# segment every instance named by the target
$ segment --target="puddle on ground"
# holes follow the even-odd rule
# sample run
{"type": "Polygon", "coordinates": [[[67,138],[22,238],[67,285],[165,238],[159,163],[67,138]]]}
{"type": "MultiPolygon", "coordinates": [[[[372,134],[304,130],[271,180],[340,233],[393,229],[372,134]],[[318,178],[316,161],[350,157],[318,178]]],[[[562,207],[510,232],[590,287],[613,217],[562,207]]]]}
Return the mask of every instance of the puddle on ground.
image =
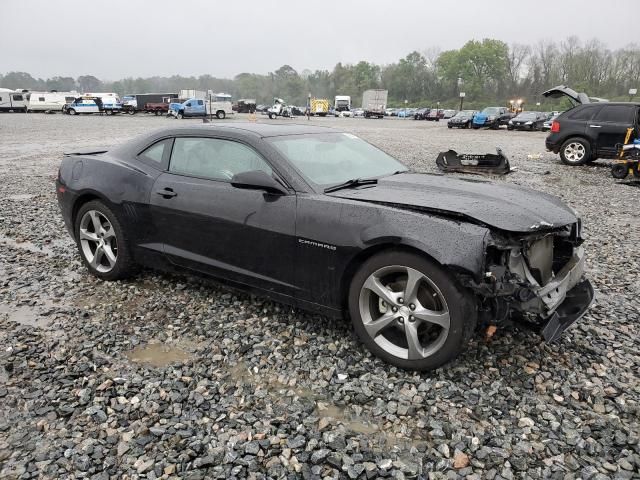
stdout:
{"type": "Polygon", "coordinates": [[[67,241],[63,239],[57,239],[43,245],[39,246],[28,240],[20,241],[0,234],[0,244],[34,253],[39,253],[51,256],[56,256],[51,247],[57,246],[68,245],[67,241]]]}
{"type": "Polygon", "coordinates": [[[317,402],[316,413],[319,417],[326,417],[331,418],[338,422],[342,423],[347,429],[356,433],[369,435],[379,431],[378,426],[357,416],[349,415],[346,408],[332,404],[328,404],[321,402],[317,402]]]}
{"type": "MultiPolygon", "coordinates": [[[[0,316],[7,315],[9,321],[15,322],[25,326],[44,327],[50,324],[53,318],[42,314],[37,311],[38,306],[31,307],[29,306],[19,306],[15,307],[10,305],[0,304],[0,316]]],[[[49,309],[51,305],[45,305],[45,309],[49,309]]]]}
{"type": "Polygon", "coordinates": [[[180,362],[194,358],[194,355],[177,345],[171,345],[160,343],[149,343],[151,344],[141,345],[126,353],[125,355],[131,362],[147,364],[156,367],[163,367],[176,362],[180,362]]]}

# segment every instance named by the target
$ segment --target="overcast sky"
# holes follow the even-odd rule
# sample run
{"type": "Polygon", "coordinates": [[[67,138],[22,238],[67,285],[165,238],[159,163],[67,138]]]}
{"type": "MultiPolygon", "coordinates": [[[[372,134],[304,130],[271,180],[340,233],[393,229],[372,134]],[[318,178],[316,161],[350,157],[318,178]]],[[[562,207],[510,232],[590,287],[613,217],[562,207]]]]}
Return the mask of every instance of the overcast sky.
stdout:
{"type": "Polygon", "coordinates": [[[495,38],[505,41],[532,44],[542,39],[560,40],[574,34],[585,40],[597,38],[613,49],[640,41],[639,29],[617,24],[615,19],[637,14],[638,0],[558,0],[554,1],[484,0],[228,0],[1,0],[0,72],[25,71],[37,77],[94,75],[104,80],[114,80],[125,77],[211,74],[217,77],[231,77],[242,72],[267,73],[287,63],[298,70],[331,69],[337,62],[352,63],[362,60],[383,64],[394,62],[414,50],[423,51],[436,47],[443,50],[460,47],[469,39],[495,38]]]}

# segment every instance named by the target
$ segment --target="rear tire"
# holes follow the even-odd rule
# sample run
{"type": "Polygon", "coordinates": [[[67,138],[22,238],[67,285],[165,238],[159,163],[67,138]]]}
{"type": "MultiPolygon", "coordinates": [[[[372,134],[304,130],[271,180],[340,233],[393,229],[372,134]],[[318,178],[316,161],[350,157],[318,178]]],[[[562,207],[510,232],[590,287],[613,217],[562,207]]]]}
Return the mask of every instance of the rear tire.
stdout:
{"type": "Polygon", "coordinates": [[[588,162],[592,157],[591,148],[589,142],[582,138],[575,137],[569,139],[564,142],[560,149],[560,155],[562,162],[567,165],[574,166],[582,165],[588,162]]]}
{"type": "Polygon", "coordinates": [[[131,253],[131,245],[126,234],[117,217],[105,203],[99,200],[93,200],[81,206],[75,218],[74,231],[77,245],[83,262],[91,274],[104,280],[116,280],[126,278],[135,273],[136,266],[131,253]]]}
{"type": "Polygon", "coordinates": [[[352,280],[349,291],[349,312],[356,334],[370,351],[384,361],[403,369],[425,371],[437,368],[457,357],[465,348],[475,329],[476,319],[476,309],[471,295],[462,288],[451,275],[433,261],[419,255],[403,251],[391,250],[371,257],[361,267],[352,280]]]}
{"type": "Polygon", "coordinates": [[[216,117],[221,120],[226,118],[226,113],[223,111],[219,111],[216,113],[216,117]]]}
{"type": "Polygon", "coordinates": [[[67,110],[68,114],[71,115],[76,115],[77,113],[75,109],[71,108],[67,110]]]}

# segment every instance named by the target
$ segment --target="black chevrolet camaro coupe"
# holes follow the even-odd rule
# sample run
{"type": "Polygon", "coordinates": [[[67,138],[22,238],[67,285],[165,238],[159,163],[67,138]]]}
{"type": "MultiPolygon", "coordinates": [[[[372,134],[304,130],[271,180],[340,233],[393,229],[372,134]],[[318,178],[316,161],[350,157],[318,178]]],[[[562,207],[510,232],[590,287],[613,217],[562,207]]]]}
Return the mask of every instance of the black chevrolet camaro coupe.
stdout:
{"type": "Polygon", "coordinates": [[[538,326],[546,341],[553,341],[585,312],[593,298],[593,289],[585,277],[580,218],[555,197],[511,185],[412,172],[394,158],[352,134],[320,127],[251,123],[227,123],[170,128],[147,134],[116,148],[79,151],[64,155],[57,180],[57,194],[64,220],[90,273],[109,281],[130,276],[139,265],[172,270],[198,271],[299,307],[332,316],[350,318],[359,337],[374,354],[401,368],[431,370],[455,358],[468,343],[478,320],[492,324],[514,319],[538,326]]]}

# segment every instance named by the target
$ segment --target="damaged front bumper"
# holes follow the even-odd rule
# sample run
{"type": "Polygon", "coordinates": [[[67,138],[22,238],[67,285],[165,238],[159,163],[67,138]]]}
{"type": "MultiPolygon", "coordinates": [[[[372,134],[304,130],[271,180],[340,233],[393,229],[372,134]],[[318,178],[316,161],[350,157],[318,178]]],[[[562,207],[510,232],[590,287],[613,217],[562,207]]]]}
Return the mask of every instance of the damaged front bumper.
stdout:
{"type": "Polygon", "coordinates": [[[586,258],[584,249],[576,244],[580,243],[580,224],[578,221],[570,231],[550,233],[522,239],[519,245],[511,242],[509,246],[502,242],[493,243],[497,248],[490,257],[492,261],[486,275],[487,282],[474,285],[476,291],[484,300],[485,312],[489,315],[488,319],[496,321],[519,318],[538,327],[545,341],[552,342],[558,339],[567,329],[584,315],[594,299],[594,292],[590,283],[584,276],[586,258]]]}
{"type": "Polygon", "coordinates": [[[557,308],[541,329],[541,333],[546,342],[550,343],[556,340],[570,327],[584,315],[593,301],[595,294],[592,286],[588,279],[584,279],[565,294],[564,300],[557,308]]]}

